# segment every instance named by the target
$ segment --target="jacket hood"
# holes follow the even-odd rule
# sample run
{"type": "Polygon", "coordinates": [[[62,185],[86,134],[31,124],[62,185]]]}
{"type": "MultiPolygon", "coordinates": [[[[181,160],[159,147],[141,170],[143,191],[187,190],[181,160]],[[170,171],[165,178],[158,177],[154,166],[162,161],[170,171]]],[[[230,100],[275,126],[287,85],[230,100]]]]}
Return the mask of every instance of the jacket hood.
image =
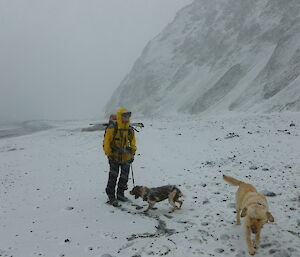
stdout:
{"type": "Polygon", "coordinates": [[[128,109],[122,108],[118,110],[116,114],[117,118],[117,122],[118,128],[123,129],[127,129],[129,128],[130,120],[125,124],[122,122],[122,114],[130,111],[126,110],[128,109]]]}

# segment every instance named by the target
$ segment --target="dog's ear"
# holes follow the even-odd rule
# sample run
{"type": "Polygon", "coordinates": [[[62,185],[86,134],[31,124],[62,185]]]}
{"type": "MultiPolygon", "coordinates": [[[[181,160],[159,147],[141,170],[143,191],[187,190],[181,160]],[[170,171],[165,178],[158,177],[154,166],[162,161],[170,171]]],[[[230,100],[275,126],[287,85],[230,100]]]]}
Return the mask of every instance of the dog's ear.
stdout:
{"type": "Polygon", "coordinates": [[[138,199],[140,195],[140,186],[135,186],[132,191],[132,193],[135,197],[135,199],[138,199]]]}
{"type": "Polygon", "coordinates": [[[240,216],[243,217],[245,217],[247,213],[247,208],[243,208],[240,216]]]}
{"type": "Polygon", "coordinates": [[[268,212],[266,213],[268,220],[268,221],[273,222],[274,222],[274,218],[270,212],[268,212]]]}
{"type": "Polygon", "coordinates": [[[131,191],[129,193],[132,195],[136,195],[136,193],[138,190],[137,191],[137,186],[133,187],[131,191]]]}
{"type": "Polygon", "coordinates": [[[134,194],[135,188],[134,186],[131,191],[129,192],[132,196],[134,194]]]}

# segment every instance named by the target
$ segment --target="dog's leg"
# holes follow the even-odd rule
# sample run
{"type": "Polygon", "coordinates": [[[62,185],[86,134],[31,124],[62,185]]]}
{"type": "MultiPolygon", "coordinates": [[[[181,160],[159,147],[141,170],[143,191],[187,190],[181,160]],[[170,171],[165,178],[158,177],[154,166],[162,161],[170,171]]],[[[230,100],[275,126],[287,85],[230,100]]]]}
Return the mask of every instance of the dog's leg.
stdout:
{"type": "Polygon", "coordinates": [[[236,225],[240,225],[241,224],[240,219],[240,215],[241,209],[239,205],[238,192],[237,190],[235,197],[236,199],[236,225]]]}
{"type": "Polygon", "coordinates": [[[174,203],[175,202],[179,203],[179,209],[180,209],[183,203],[183,201],[179,200],[179,197],[183,195],[182,194],[179,190],[176,192],[174,199],[174,203]]]}
{"type": "Polygon", "coordinates": [[[154,201],[148,201],[148,205],[149,203],[148,208],[143,212],[148,212],[150,208],[151,209],[152,209],[156,202],[154,201]]]}
{"type": "Polygon", "coordinates": [[[239,206],[236,206],[236,225],[240,225],[241,224],[240,219],[240,214],[241,210],[237,207],[239,206]]]}
{"type": "Polygon", "coordinates": [[[251,239],[251,231],[250,229],[246,224],[245,229],[246,237],[246,241],[248,249],[248,251],[250,255],[254,255],[256,250],[255,249],[253,245],[253,243],[251,239]]]}
{"type": "Polygon", "coordinates": [[[174,201],[179,203],[179,209],[180,209],[183,203],[183,201],[182,201],[178,199],[174,201]]]}
{"type": "Polygon", "coordinates": [[[178,205],[177,207],[174,201],[175,195],[176,195],[176,191],[175,190],[170,193],[168,198],[169,202],[173,207],[173,211],[176,211],[174,210],[179,209],[178,205]]]}
{"type": "Polygon", "coordinates": [[[260,242],[260,234],[261,230],[259,230],[255,235],[254,247],[255,247],[259,246],[260,242]]]}

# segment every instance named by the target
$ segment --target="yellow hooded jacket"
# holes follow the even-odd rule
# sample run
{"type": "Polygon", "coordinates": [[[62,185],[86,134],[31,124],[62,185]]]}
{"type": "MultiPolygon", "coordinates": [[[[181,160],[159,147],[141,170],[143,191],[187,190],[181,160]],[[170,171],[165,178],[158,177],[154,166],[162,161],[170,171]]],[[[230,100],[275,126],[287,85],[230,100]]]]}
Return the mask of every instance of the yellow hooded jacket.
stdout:
{"type": "Polygon", "coordinates": [[[103,148],[106,156],[111,160],[121,163],[127,162],[133,158],[137,148],[136,143],[135,134],[133,129],[129,127],[130,122],[124,124],[122,121],[122,114],[129,111],[123,108],[118,110],[116,115],[117,117],[117,127],[114,125],[109,125],[105,132],[103,144],[103,148]],[[115,135],[115,130],[116,128],[117,132],[115,135]],[[118,151],[123,148],[123,151],[118,151]]]}

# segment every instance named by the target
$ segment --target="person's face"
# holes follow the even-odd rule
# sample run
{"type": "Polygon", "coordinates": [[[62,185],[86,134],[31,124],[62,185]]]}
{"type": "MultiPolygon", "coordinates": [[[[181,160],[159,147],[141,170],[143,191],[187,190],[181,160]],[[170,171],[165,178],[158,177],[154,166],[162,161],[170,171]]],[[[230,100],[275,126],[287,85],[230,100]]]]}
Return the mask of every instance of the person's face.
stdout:
{"type": "Polygon", "coordinates": [[[127,124],[125,123],[129,122],[129,118],[127,117],[123,117],[122,115],[122,123],[127,124]]]}
{"type": "Polygon", "coordinates": [[[126,112],[128,113],[123,113],[122,116],[122,123],[127,124],[125,123],[129,122],[129,120],[131,116],[131,112],[126,112]]]}

